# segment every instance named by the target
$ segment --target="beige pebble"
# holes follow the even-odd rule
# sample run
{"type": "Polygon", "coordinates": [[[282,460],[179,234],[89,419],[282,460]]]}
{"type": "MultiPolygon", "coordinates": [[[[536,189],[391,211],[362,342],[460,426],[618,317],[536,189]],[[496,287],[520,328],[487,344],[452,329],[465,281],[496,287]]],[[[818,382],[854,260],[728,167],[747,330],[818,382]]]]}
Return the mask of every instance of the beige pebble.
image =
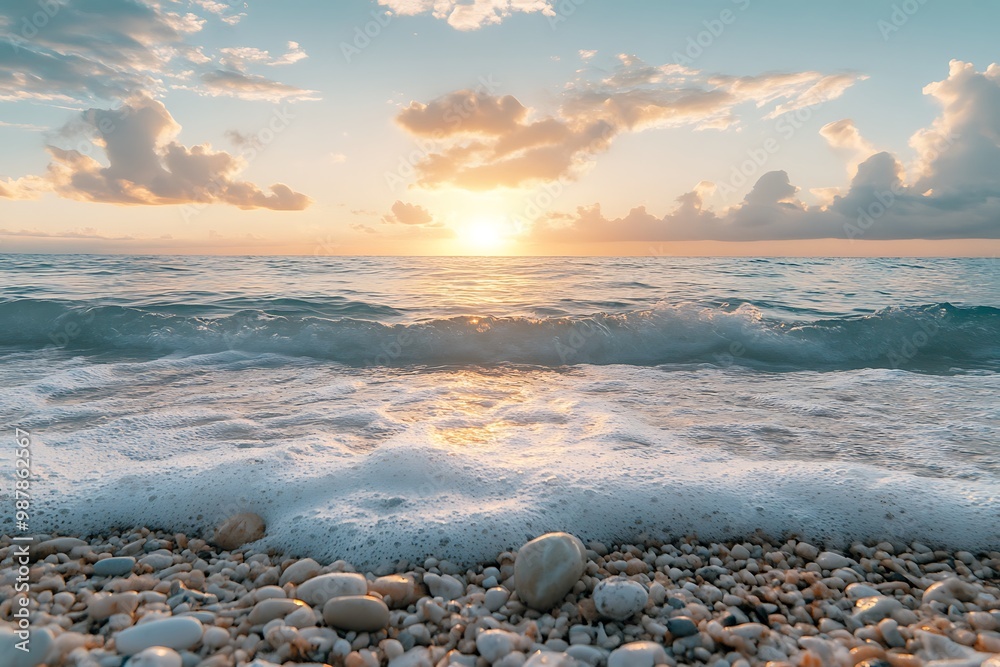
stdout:
{"type": "Polygon", "coordinates": [[[372,632],[385,628],[389,621],[389,609],[381,599],[370,596],[346,596],[331,599],[325,605],[323,611],[323,617],[327,625],[344,630],[351,630],[359,632],[372,632]]]}
{"type": "Polygon", "coordinates": [[[377,593],[382,596],[386,603],[392,608],[405,608],[415,603],[426,594],[422,586],[418,585],[412,576],[399,574],[380,577],[369,583],[369,591],[377,593]]]}
{"type": "Polygon", "coordinates": [[[585,570],[587,561],[586,550],[578,538],[566,533],[548,533],[527,543],[519,550],[515,563],[515,588],[519,598],[529,606],[540,611],[547,611],[557,604],[570,592],[585,570]]]}
{"type": "Polygon", "coordinates": [[[319,575],[322,569],[320,565],[314,560],[310,558],[305,558],[292,563],[283,571],[279,580],[279,585],[283,587],[287,584],[300,585],[307,580],[319,575]]]}
{"type": "Polygon", "coordinates": [[[264,625],[275,619],[283,618],[300,609],[307,606],[306,603],[300,600],[284,598],[273,598],[263,600],[257,603],[251,611],[247,618],[252,625],[264,625]]]}

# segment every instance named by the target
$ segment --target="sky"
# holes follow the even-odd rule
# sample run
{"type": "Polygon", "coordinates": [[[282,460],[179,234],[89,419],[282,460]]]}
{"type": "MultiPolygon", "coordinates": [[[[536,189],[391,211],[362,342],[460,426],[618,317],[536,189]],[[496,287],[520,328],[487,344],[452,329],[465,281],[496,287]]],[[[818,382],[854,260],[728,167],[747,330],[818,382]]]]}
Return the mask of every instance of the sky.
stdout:
{"type": "Polygon", "coordinates": [[[0,252],[349,255],[368,254],[999,256],[1000,252],[1000,68],[996,40],[1000,3],[964,0],[848,0],[830,4],[779,0],[288,0],[284,2],[200,0],[0,0],[0,252]]]}

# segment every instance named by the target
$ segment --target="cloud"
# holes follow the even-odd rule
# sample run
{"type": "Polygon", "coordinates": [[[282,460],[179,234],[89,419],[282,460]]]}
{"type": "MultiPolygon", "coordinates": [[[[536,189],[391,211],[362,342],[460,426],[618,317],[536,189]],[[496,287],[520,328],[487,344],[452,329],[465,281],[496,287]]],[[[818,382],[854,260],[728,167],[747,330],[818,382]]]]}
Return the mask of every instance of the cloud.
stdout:
{"type": "Polygon", "coordinates": [[[77,230],[51,233],[35,230],[30,230],[24,229],[17,231],[9,230],[0,228],[0,236],[54,239],[72,239],[76,240],[85,239],[91,239],[111,241],[125,241],[136,240],[136,237],[130,236],[109,236],[102,234],[93,228],[85,228],[81,230],[77,230]]]}
{"type": "Polygon", "coordinates": [[[766,75],[757,77],[709,77],[680,65],[650,65],[635,57],[620,54],[616,68],[594,80],[591,73],[571,83],[563,93],[559,109],[548,114],[526,107],[513,95],[500,96],[484,90],[458,90],[426,103],[414,101],[399,111],[396,120],[403,129],[418,139],[437,141],[415,165],[416,186],[427,188],[450,186],[473,190],[522,187],[544,182],[576,178],[591,165],[594,156],[608,149],[617,135],[657,128],[686,126],[704,130],[734,128],[739,122],[734,108],[751,100],[759,107],[782,104],[791,108],[828,99],[829,91],[814,98],[817,87],[827,90],[826,76],[817,72],[766,75]]]}
{"type": "Polygon", "coordinates": [[[530,233],[532,240],[548,242],[613,242],[617,241],[658,242],[704,240],[727,241],[765,241],[832,238],[885,240],[967,238],[1000,238],[1000,66],[993,64],[981,73],[969,64],[953,60],[948,77],[923,89],[942,105],[942,113],[929,127],[916,132],[909,143],[918,152],[914,168],[908,174],[899,158],[887,152],[878,152],[863,138],[849,119],[825,125],[819,133],[836,149],[849,152],[858,162],[846,194],[832,193],[823,205],[807,205],[797,198],[799,190],[784,171],[765,172],[740,204],[718,214],[703,205],[713,186],[705,182],[678,198],[676,207],[661,218],[638,206],[622,218],[607,219],[598,204],[579,208],[573,216],[554,214],[542,218],[530,233]]]}
{"type": "Polygon", "coordinates": [[[43,179],[32,176],[27,176],[16,180],[8,179],[4,180],[0,180],[0,198],[19,200],[27,200],[36,199],[44,192],[50,189],[49,184],[43,179]]]}
{"type": "Polygon", "coordinates": [[[913,177],[915,190],[919,192],[932,191],[937,197],[953,206],[1000,196],[1000,65],[992,64],[983,72],[977,72],[972,64],[954,60],[950,64],[949,76],[944,80],[927,85],[923,91],[943,106],[943,112],[931,126],[915,134],[909,142],[918,154],[913,177]]]}
{"type": "Polygon", "coordinates": [[[282,184],[272,185],[268,194],[252,183],[238,180],[237,176],[245,165],[242,159],[204,144],[188,148],[174,141],[181,129],[162,103],[141,95],[115,110],[91,109],[83,113],[77,121],[66,128],[65,134],[70,137],[75,133],[92,137],[94,146],[103,150],[108,166],[80,151],[48,146],[52,159],[47,178],[53,189],[63,197],[85,201],[135,205],[194,204],[224,203],[246,209],[302,210],[312,203],[310,199],[282,184]]]}
{"type": "Polygon", "coordinates": [[[839,152],[848,156],[848,176],[853,176],[856,172],[858,165],[864,160],[877,152],[876,148],[862,136],[851,119],[843,119],[823,126],[820,130],[820,134],[828,143],[831,147],[839,152]]]}
{"type": "Polygon", "coordinates": [[[382,218],[385,223],[393,224],[397,223],[405,225],[429,225],[434,222],[433,216],[425,209],[418,205],[410,204],[397,200],[391,208],[391,212],[382,218]]]}
{"type": "Polygon", "coordinates": [[[297,42],[289,41],[286,53],[276,58],[272,57],[268,51],[253,47],[226,47],[219,50],[222,55],[220,59],[221,64],[232,69],[242,70],[249,64],[261,64],[272,66],[290,65],[308,58],[308,54],[303,50],[297,42]]]}
{"type": "Polygon", "coordinates": [[[0,121],[0,127],[6,127],[29,131],[46,131],[48,128],[32,124],[17,123],[13,123],[2,121],[0,121]]]}
{"type": "Polygon", "coordinates": [[[553,0],[378,0],[379,4],[386,7],[395,14],[409,16],[430,13],[436,18],[447,20],[448,24],[458,30],[465,31],[476,30],[486,25],[498,24],[516,12],[529,13],[540,13],[549,17],[556,16],[553,6],[553,0]]]}
{"type": "Polygon", "coordinates": [[[268,64],[274,66],[290,65],[308,58],[308,54],[300,47],[299,43],[290,40],[287,44],[287,52],[268,64]]]}
{"type": "Polygon", "coordinates": [[[230,13],[233,8],[231,3],[218,2],[215,0],[190,0],[196,5],[208,12],[217,16],[220,20],[229,25],[237,25],[246,15],[246,13],[230,13]]]}
{"type": "Polygon", "coordinates": [[[160,6],[134,0],[67,0],[44,7],[33,0],[4,0],[0,5],[0,22],[8,25],[7,40],[0,52],[0,100],[32,99],[49,100],[82,99],[90,96],[102,99],[119,99],[139,89],[151,90],[157,87],[156,76],[167,71],[167,64],[189,50],[184,44],[186,36],[201,29],[202,21],[195,15],[166,11],[160,6]]]}
{"type": "MultiPolygon", "coordinates": [[[[0,51],[0,101],[25,100],[62,101],[123,100],[138,93],[156,96],[170,88],[189,89],[188,80],[194,75],[204,75],[204,92],[271,101],[278,99],[315,99],[315,93],[245,72],[245,65],[275,66],[292,64],[308,57],[297,42],[289,42],[287,52],[276,57],[252,47],[222,49],[218,65],[189,39],[203,29],[207,20],[193,13],[169,11],[177,2],[165,3],[152,0],[63,0],[41,3],[36,0],[0,0],[0,24],[7,36],[0,51]]],[[[199,0],[193,4],[211,14],[221,16],[228,7],[212,0],[199,0]]]]}
{"type": "Polygon", "coordinates": [[[206,91],[209,95],[236,97],[242,99],[276,102],[287,101],[315,101],[319,99],[317,91],[304,89],[274,81],[262,76],[233,70],[219,70],[204,73],[200,78],[206,87],[206,91]]]}

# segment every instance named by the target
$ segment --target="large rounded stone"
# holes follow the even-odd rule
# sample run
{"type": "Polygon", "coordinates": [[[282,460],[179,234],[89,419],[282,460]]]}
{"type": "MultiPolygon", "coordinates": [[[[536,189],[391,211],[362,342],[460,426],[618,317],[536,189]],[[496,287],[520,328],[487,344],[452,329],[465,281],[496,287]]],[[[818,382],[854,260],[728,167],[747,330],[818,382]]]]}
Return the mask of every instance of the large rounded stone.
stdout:
{"type": "Polygon", "coordinates": [[[567,533],[551,533],[541,536],[527,543],[519,550],[515,563],[515,587],[519,597],[525,604],[539,611],[548,611],[561,601],[572,589],[585,570],[587,557],[585,547],[579,539],[567,533]]]}
{"type": "Polygon", "coordinates": [[[177,650],[183,650],[193,647],[200,642],[203,631],[202,623],[193,617],[174,617],[139,624],[123,631],[115,637],[115,645],[119,653],[126,655],[132,655],[154,646],[160,646],[177,650]]]}
{"type": "Polygon", "coordinates": [[[299,598],[313,606],[319,607],[323,605],[329,600],[336,597],[365,595],[368,591],[368,583],[363,575],[351,573],[329,573],[308,579],[299,585],[296,592],[299,598]]]}
{"type": "Polygon", "coordinates": [[[241,513],[231,517],[218,526],[215,531],[213,540],[216,545],[225,550],[232,550],[237,549],[244,545],[258,540],[264,537],[266,528],[265,522],[259,515],[252,513],[241,513]]]}
{"type": "Polygon", "coordinates": [[[136,563],[136,559],[132,557],[114,557],[101,560],[94,564],[93,569],[94,576],[109,577],[117,577],[124,576],[131,573],[136,563]]]}
{"type": "Polygon", "coordinates": [[[389,622],[389,609],[382,600],[371,596],[345,596],[330,599],[323,608],[323,620],[330,626],[342,630],[362,632],[374,632],[385,628],[389,622]]]}
{"type": "Polygon", "coordinates": [[[626,579],[615,578],[602,580],[595,588],[593,597],[597,610],[602,616],[615,620],[623,621],[628,619],[643,610],[648,600],[648,593],[645,588],[637,582],[626,579]]]}

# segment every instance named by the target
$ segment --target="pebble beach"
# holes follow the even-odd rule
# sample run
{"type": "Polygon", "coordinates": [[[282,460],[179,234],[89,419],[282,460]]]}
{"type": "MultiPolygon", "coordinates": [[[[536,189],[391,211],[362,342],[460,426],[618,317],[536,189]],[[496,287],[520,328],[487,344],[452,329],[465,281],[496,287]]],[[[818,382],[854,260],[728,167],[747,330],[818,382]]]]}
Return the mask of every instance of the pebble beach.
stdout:
{"type": "Polygon", "coordinates": [[[693,539],[672,543],[586,544],[568,533],[548,533],[470,569],[436,557],[360,573],[347,561],[321,562],[253,549],[267,527],[258,516],[247,514],[230,518],[204,539],[141,528],[83,539],[42,535],[27,548],[5,536],[0,541],[0,663],[5,667],[266,667],[304,664],[353,667],[540,666],[650,667],[685,665],[795,667],[1000,667],[1000,552],[976,553],[935,549],[917,542],[856,543],[843,553],[798,540],[706,543],[693,539]],[[31,629],[28,645],[18,632],[26,625],[31,629]]]}

